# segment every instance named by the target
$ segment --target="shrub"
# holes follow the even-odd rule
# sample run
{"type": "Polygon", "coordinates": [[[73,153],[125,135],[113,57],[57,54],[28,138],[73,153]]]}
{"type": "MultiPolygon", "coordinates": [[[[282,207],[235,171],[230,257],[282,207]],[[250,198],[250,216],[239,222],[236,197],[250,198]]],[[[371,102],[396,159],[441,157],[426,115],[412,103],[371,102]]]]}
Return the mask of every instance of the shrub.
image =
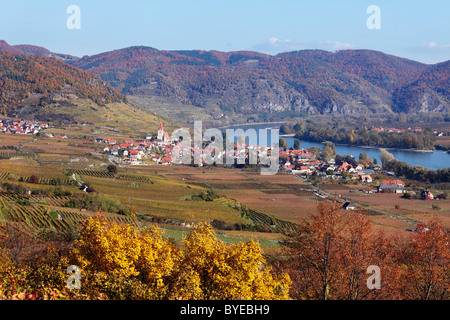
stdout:
{"type": "Polygon", "coordinates": [[[108,165],[107,168],[108,172],[115,174],[118,172],[118,167],[112,164],[108,165]]]}
{"type": "Polygon", "coordinates": [[[63,189],[63,188],[59,186],[57,187],[51,188],[50,191],[54,196],[71,196],[74,194],[71,191],[63,189]]]}
{"type": "Polygon", "coordinates": [[[40,180],[36,175],[31,175],[29,179],[29,183],[36,184],[37,184],[41,181],[40,180]]]}

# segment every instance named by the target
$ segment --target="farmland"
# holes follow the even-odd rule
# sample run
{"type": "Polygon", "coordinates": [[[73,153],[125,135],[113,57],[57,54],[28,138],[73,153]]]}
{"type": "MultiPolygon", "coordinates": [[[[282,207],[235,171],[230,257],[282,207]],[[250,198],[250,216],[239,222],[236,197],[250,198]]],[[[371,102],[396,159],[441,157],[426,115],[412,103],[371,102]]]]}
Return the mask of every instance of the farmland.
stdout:
{"type": "MultiPolygon", "coordinates": [[[[108,159],[103,153],[101,145],[94,143],[87,137],[81,136],[63,139],[14,135],[0,135],[0,152],[10,152],[9,156],[0,160],[0,182],[19,185],[30,190],[40,190],[47,195],[17,195],[2,193],[2,219],[22,221],[28,228],[41,229],[76,228],[81,220],[96,213],[92,208],[68,207],[67,203],[86,195],[80,188],[81,183],[88,185],[98,194],[104,196],[107,203],[113,203],[115,209],[104,213],[114,221],[128,222],[151,225],[156,223],[167,231],[167,236],[180,241],[192,226],[200,222],[208,222],[214,225],[225,241],[237,241],[251,238],[260,242],[264,249],[271,252],[276,249],[276,240],[282,239],[281,230],[291,228],[316,212],[317,202],[324,200],[317,195],[317,190],[308,182],[295,176],[281,173],[271,176],[260,175],[259,171],[214,167],[170,166],[156,165],[119,167],[118,173],[107,171],[108,159]],[[213,192],[215,198],[210,201],[196,199],[209,190],[213,192]],[[54,195],[56,189],[71,194],[64,199],[54,195]]],[[[433,208],[430,202],[419,200],[406,200],[395,194],[384,195],[363,193],[354,185],[328,184],[318,186],[323,190],[340,201],[350,200],[359,204],[360,208],[369,212],[374,231],[382,230],[388,232],[404,231],[418,221],[434,216],[441,218],[446,227],[450,226],[449,212],[450,208],[449,199],[439,202],[439,209],[433,208]]],[[[79,131],[93,132],[82,125],[79,131]]]]}
{"type": "Polygon", "coordinates": [[[12,136],[0,135],[1,143],[8,148],[20,148],[34,151],[38,156],[31,158],[19,154],[0,160],[1,216],[1,220],[20,222],[29,230],[40,231],[44,230],[57,231],[65,231],[78,228],[81,221],[95,214],[95,210],[69,206],[68,204],[87,194],[80,189],[80,182],[90,185],[97,194],[104,196],[107,202],[117,203],[127,209],[130,213],[106,212],[107,218],[117,222],[129,222],[140,225],[157,223],[167,232],[167,236],[179,241],[188,233],[190,228],[197,223],[218,221],[226,226],[220,232],[224,241],[237,242],[252,238],[270,249],[276,247],[276,239],[280,239],[280,235],[272,232],[277,228],[290,224],[242,205],[236,200],[231,200],[222,193],[213,201],[191,201],[191,197],[207,192],[212,186],[193,183],[158,173],[162,166],[128,167],[119,168],[117,174],[106,170],[107,158],[98,153],[99,147],[85,139],[53,139],[45,137],[12,136]],[[5,190],[11,185],[17,186],[22,191],[12,190],[5,190]],[[255,225],[266,225],[267,229],[255,229],[255,225]],[[55,192],[69,194],[64,196],[55,196],[55,192]]]}
{"type": "MultiPolygon", "coordinates": [[[[81,221],[93,215],[93,212],[81,212],[65,208],[64,205],[69,199],[68,197],[52,196],[43,196],[21,195],[16,193],[4,192],[0,192],[0,205],[1,215],[0,219],[3,221],[9,221],[22,223],[28,231],[47,231],[68,232],[76,229],[81,221]]],[[[131,217],[116,215],[108,215],[108,219],[120,223],[130,223],[134,225],[138,225],[137,221],[131,217]]]]}
{"type": "MultiPolygon", "coordinates": [[[[169,167],[158,168],[158,174],[187,182],[212,188],[217,192],[245,204],[252,209],[292,223],[298,223],[303,219],[307,219],[315,212],[317,201],[321,201],[321,198],[317,197],[312,186],[302,179],[298,179],[291,175],[278,174],[274,176],[264,176],[256,172],[243,170],[219,168],[169,167]]],[[[363,192],[360,185],[324,184],[318,187],[341,202],[350,201],[358,203],[358,207],[367,213],[374,226],[374,231],[382,230],[388,232],[403,232],[419,221],[424,221],[432,217],[439,217],[446,228],[450,228],[450,200],[429,201],[416,199],[404,199],[398,194],[368,194],[363,192]]]]}

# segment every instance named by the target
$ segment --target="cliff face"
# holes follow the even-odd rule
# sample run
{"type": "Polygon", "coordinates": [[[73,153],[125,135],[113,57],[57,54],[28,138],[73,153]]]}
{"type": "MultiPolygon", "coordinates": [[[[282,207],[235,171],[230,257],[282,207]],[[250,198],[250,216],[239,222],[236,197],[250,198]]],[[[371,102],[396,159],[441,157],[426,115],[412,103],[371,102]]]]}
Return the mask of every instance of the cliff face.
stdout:
{"type": "Polygon", "coordinates": [[[395,111],[410,112],[450,112],[450,61],[444,62],[431,66],[414,81],[404,86],[397,89],[394,94],[394,99],[395,111]]]}

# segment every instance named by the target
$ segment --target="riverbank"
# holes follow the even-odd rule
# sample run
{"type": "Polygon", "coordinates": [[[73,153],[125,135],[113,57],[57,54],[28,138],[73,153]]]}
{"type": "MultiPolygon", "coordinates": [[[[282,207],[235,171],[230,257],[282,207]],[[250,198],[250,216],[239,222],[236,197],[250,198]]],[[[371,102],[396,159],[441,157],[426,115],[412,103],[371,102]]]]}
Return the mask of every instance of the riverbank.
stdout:
{"type": "Polygon", "coordinates": [[[216,129],[220,129],[220,130],[229,128],[240,127],[248,127],[255,126],[268,125],[264,127],[268,129],[275,128],[277,128],[282,127],[280,126],[286,122],[260,122],[258,123],[251,123],[239,124],[235,124],[219,127],[216,129]]]}
{"type": "MultiPolygon", "coordinates": [[[[371,159],[376,159],[379,161],[381,157],[381,149],[385,149],[394,155],[394,157],[400,161],[405,162],[414,166],[419,165],[432,170],[447,168],[450,158],[450,154],[440,150],[399,149],[390,147],[366,146],[358,146],[335,143],[337,153],[343,155],[351,155],[358,159],[359,154],[363,152],[367,153],[371,159]]],[[[280,134],[280,138],[284,138],[287,142],[289,147],[293,147],[294,141],[296,139],[300,140],[300,146],[303,150],[312,147],[322,148],[322,142],[307,141],[297,137],[295,133],[293,134],[280,134]]],[[[257,129],[270,128],[283,123],[278,122],[251,124],[248,123],[239,125],[227,126],[220,129],[224,132],[226,128],[232,128],[241,127],[244,131],[250,128],[254,129],[259,133],[257,129]]]]}
{"type": "MultiPolygon", "coordinates": [[[[336,153],[342,155],[351,155],[357,159],[360,153],[367,153],[372,160],[376,158],[379,162],[381,158],[381,150],[384,149],[390,152],[398,160],[412,165],[413,166],[419,165],[432,170],[443,169],[449,167],[450,159],[450,154],[438,150],[436,151],[429,151],[431,150],[421,151],[408,149],[382,148],[366,146],[364,147],[335,144],[336,153]]],[[[321,142],[308,141],[300,139],[300,149],[307,149],[312,147],[321,148],[323,146],[321,142]]],[[[296,138],[292,137],[285,137],[289,147],[293,147],[296,138]]]]}
{"type": "MultiPolygon", "coordinates": [[[[342,146],[351,148],[352,147],[358,148],[375,149],[393,150],[400,151],[411,152],[428,153],[432,153],[436,151],[436,150],[425,149],[403,148],[388,147],[378,146],[373,146],[359,145],[349,144],[337,143],[332,141],[330,141],[336,145],[334,146],[342,146]]],[[[299,137],[295,134],[291,134],[293,135],[284,135],[287,137],[292,137],[301,141],[306,141],[314,143],[324,143],[325,141],[319,142],[321,141],[315,141],[305,140],[299,137]]]]}

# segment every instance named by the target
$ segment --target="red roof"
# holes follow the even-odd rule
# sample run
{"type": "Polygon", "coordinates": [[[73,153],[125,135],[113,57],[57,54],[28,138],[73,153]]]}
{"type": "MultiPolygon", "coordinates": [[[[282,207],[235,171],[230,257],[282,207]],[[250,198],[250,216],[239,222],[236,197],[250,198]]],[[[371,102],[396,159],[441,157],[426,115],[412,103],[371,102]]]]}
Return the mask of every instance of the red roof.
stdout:
{"type": "Polygon", "coordinates": [[[397,185],[405,185],[405,183],[403,181],[399,180],[392,180],[388,181],[382,181],[382,184],[397,185]]]}

